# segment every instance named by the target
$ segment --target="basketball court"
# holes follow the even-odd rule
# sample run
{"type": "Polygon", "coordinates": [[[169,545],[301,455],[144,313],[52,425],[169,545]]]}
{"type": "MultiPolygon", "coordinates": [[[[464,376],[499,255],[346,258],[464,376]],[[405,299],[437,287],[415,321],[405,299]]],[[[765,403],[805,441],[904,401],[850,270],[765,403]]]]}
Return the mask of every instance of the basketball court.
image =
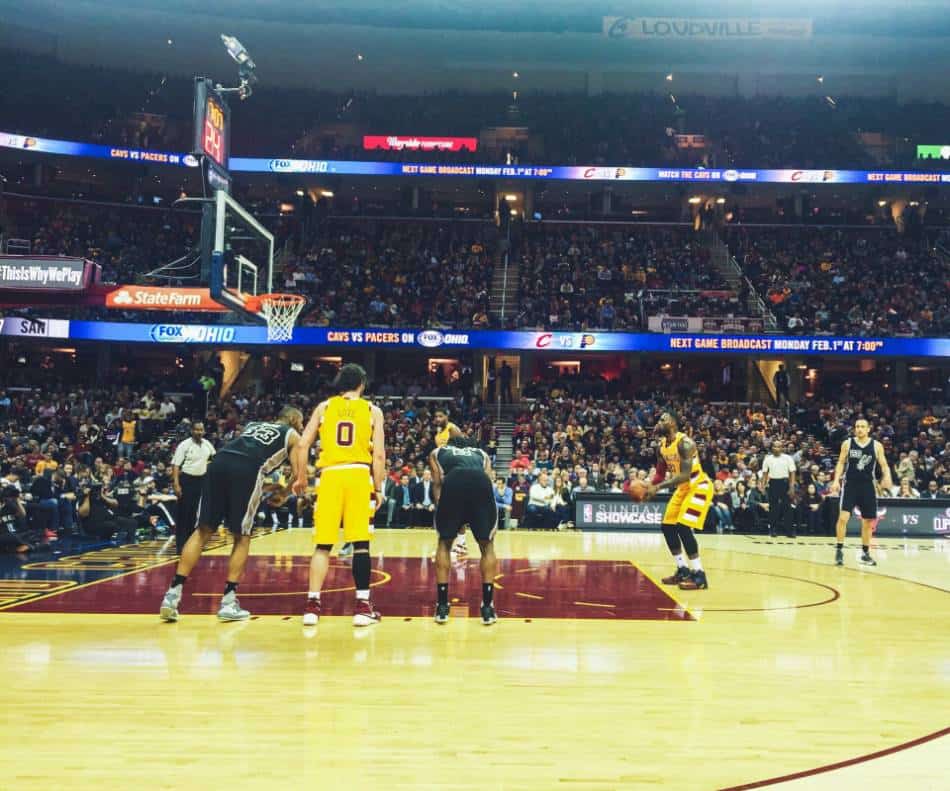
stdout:
{"type": "Polygon", "coordinates": [[[352,584],[347,561],[334,560],[324,599],[327,615],[314,631],[301,627],[311,533],[300,529],[257,535],[240,595],[253,620],[222,624],[213,616],[224,580],[225,538],[201,561],[186,590],[179,624],[160,623],[157,607],[173,570],[173,559],[158,541],[3,567],[0,666],[8,680],[5,755],[8,788],[115,787],[116,783],[166,788],[274,786],[432,788],[753,788],[941,788],[950,753],[949,689],[950,543],[930,540],[881,541],[875,570],[856,566],[858,546],[848,544],[845,569],[832,566],[833,543],[824,538],[779,541],[747,536],[702,536],[711,589],[686,593],[657,583],[671,565],[660,534],[502,533],[499,538],[498,625],[485,629],[477,618],[480,592],[477,555],[454,565],[451,581],[452,618],[444,627],[432,622],[435,576],[430,531],[378,531],[373,547],[373,596],[385,620],[369,630],[351,627],[352,584]]]}

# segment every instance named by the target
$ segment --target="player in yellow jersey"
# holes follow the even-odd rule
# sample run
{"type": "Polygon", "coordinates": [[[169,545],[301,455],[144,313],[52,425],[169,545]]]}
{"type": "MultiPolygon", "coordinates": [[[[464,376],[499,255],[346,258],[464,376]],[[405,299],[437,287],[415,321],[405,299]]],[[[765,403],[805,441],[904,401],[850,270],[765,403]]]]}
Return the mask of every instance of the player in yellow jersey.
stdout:
{"type": "MultiPolygon", "coordinates": [[[[451,422],[448,408],[440,407],[435,410],[434,416],[435,424],[438,429],[435,438],[436,449],[446,447],[452,437],[461,437],[462,433],[458,426],[451,422]]],[[[464,557],[467,553],[467,546],[464,528],[457,535],[451,547],[451,552],[458,558],[464,557]]]]}
{"type": "Polygon", "coordinates": [[[694,442],[679,430],[678,420],[672,412],[664,411],[653,432],[661,436],[660,459],[671,477],[661,480],[654,478],[647,490],[646,499],[651,499],[660,489],[674,489],[673,494],[664,512],[661,526],[667,545],[677,564],[676,573],[662,580],[664,584],[676,585],[685,590],[707,589],[708,583],[699,555],[698,543],[693,531],[702,529],[713,499],[713,484],[701,467],[694,442]],[[692,569],[688,567],[683,554],[684,548],[692,569]]]}
{"type": "Polygon", "coordinates": [[[304,625],[315,626],[320,618],[321,590],[329,568],[329,557],[342,523],[345,541],[353,543],[352,571],[356,589],[356,606],[353,618],[354,626],[368,626],[382,619],[370,602],[371,565],[369,552],[371,508],[370,503],[374,495],[377,508],[383,501],[382,493],[385,476],[385,443],[383,414],[380,409],[362,398],[367,381],[366,371],[356,363],[342,366],[334,383],[336,395],[320,403],[314,411],[295,450],[298,474],[292,490],[299,495],[306,491],[306,465],[309,450],[319,433],[320,449],[317,464],[317,497],[314,513],[314,551],[310,565],[308,597],[304,613],[304,625]]]}
{"type": "Polygon", "coordinates": [[[460,437],[462,433],[458,426],[451,422],[448,408],[440,407],[435,410],[434,416],[436,427],[439,429],[435,436],[435,443],[437,448],[446,447],[451,437],[460,437]]]}

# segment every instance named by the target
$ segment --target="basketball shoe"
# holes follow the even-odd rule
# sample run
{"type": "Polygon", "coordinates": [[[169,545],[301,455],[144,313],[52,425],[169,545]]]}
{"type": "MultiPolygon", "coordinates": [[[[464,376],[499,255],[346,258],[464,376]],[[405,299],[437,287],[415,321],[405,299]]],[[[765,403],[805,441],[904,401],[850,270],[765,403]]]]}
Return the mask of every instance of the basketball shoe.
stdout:
{"type": "Polygon", "coordinates": [[[164,621],[173,622],[177,621],[179,617],[179,606],[182,594],[182,589],[180,585],[175,587],[170,587],[166,592],[160,608],[160,616],[164,621]]]}
{"type": "Polygon", "coordinates": [[[381,621],[381,614],[375,610],[372,604],[369,600],[357,599],[356,606],[353,617],[353,625],[359,627],[372,625],[381,621]]]}
{"type": "Polygon", "coordinates": [[[217,615],[220,621],[238,621],[247,620],[250,616],[249,611],[242,609],[238,600],[236,593],[232,591],[222,597],[221,604],[217,615]]]}
{"type": "Polygon", "coordinates": [[[303,616],[303,626],[317,626],[321,612],[321,603],[319,599],[312,597],[307,599],[303,616]]]}
{"type": "Polygon", "coordinates": [[[844,559],[843,550],[840,548],[836,548],[835,557],[835,565],[840,566],[844,566],[844,559]]]}
{"type": "Polygon", "coordinates": [[[684,582],[690,578],[690,570],[685,566],[679,566],[673,576],[672,575],[662,578],[661,582],[666,585],[678,585],[683,582],[684,582]]]}
{"type": "Polygon", "coordinates": [[[437,604],[434,619],[437,624],[445,624],[449,619],[450,608],[448,603],[444,604],[437,604]]]}
{"type": "Polygon", "coordinates": [[[865,565],[873,566],[877,565],[876,561],[871,557],[869,553],[863,553],[859,559],[859,562],[865,565]]]}
{"type": "Polygon", "coordinates": [[[708,582],[704,570],[700,569],[690,573],[689,578],[684,581],[679,583],[679,588],[683,590],[696,590],[708,588],[708,582]]]}
{"type": "Polygon", "coordinates": [[[489,626],[495,624],[497,621],[495,610],[492,604],[486,604],[482,603],[480,611],[483,625],[489,626]]]}

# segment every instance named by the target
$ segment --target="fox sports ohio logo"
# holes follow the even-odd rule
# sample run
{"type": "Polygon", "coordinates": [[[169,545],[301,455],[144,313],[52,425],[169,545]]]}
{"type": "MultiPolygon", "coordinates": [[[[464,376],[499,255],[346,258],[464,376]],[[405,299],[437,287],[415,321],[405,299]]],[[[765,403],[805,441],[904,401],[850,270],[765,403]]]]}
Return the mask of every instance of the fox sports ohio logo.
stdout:
{"type": "Polygon", "coordinates": [[[200,325],[159,324],[151,327],[149,334],[152,341],[162,343],[230,343],[234,341],[235,333],[235,327],[220,327],[200,325]]]}
{"type": "Polygon", "coordinates": [[[444,337],[443,333],[437,330],[429,330],[418,333],[417,340],[420,345],[427,348],[435,348],[441,346],[444,342],[444,337]]]}

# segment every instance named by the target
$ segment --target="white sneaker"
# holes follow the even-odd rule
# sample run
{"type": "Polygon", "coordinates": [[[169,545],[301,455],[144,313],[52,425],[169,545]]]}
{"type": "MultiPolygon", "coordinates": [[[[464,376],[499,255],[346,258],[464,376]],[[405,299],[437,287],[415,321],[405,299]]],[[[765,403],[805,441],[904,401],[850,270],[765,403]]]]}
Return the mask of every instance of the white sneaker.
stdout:
{"type": "Polygon", "coordinates": [[[221,604],[217,615],[220,621],[238,621],[247,620],[250,616],[250,612],[241,608],[236,594],[232,591],[222,597],[221,604]]]}
{"type": "Polygon", "coordinates": [[[450,551],[457,556],[467,555],[468,551],[465,539],[466,538],[463,537],[456,539],[450,551]]]}
{"type": "Polygon", "coordinates": [[[164,621],[175,622],[179,619],[179,613],[178,609],[182,594],[182,589],[180,585],[175,587],[171,587],[167,590],[162,602],[160,609],[160,616],[164,621]]]}

